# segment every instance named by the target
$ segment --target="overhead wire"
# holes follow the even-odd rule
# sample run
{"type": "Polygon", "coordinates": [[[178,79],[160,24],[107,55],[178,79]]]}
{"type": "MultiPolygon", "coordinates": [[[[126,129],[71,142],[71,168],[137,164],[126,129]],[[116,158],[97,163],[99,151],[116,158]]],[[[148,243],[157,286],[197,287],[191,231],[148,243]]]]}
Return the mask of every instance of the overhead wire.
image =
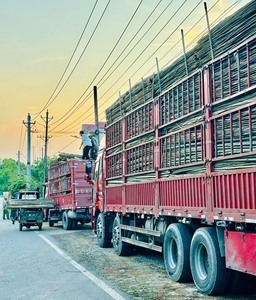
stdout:
{"type": "MultiPolygon", "coordinates": [[[[151,41],[147,45],[135,60],[129,68],[127,68],[125,72],[119,78],[102,96],[103,97],[120,79],[126,72],[126,71],[130,69],[130,68],[139,58],[145,51],[155,39],[159,34],[159,33],[163,31],[164,29],[179,11],[184,5],[188,0],[184,0],[182,4],[179,7],[167,21],[164,25],[157,33],[151,41]]],[[[165,8],[162,12],[158,18],[166,11],[169,6],[173,1],[171,1],[165,8]]],[[[157,50],[165,43],[168,38],[172,35],[175,30],[174,30],[163,43],[159,46],[157,50]]],[[[199,5],[202,1],[202,0],[195,6],[194,11],[199,5]]],[[[191,10],[191,13],[180,23],[182,24],[188,17],[192,12],[191,10]]],[[[148,34],[149,29],[152,28],[152,24],[150,27],[143,36],[144,37],[147,32],[148,34]]],[[[106,103],[113,95],[103,102],[106,103]]],[[[128,55],[129,55],[131,51],[129,51],[129,52],[125,57],[126,59],[128,55]]],[[[152,23],[154,24],[157,22],[155,21],[152,23]]],[[[83,103],[80,103],[80,108],[82,104],[83,103]]],[[[120,62],[122,63],[124,60],[124,59],[120,62]]],[[[109,77],[113,72],[108,76],[109,79],[109,77]]],[[[106,79],[105,81],[101,84],[105,83],[106,79]]],[[[84,95],[86,91],[82,94],[84,95]]],[[[137,41],[136,46],[138,43],[137,41]]],[[[134,48],[133,46],[132,51],[134,48]]],[[[147,58],[146,63],[148,60],[147,58]]],[[[67,120],[68,118],[64,119],[67,120]]],[[[142,39],[138,40],[141,41],[141,40],[142,39]]],[[[154,54],[156,52],[155,50],[154,54]]],[[[119,63],[118,67],[120,65],[119,63]]],[[[115,69],[114,72],[116,69],[115,67],[115,69]]],[[[85,101],[87,98],[84,100],[85,101]]]]}
{"type": "MultiPolygon", "coordinates": [[[[123,75],[127,73],[127,72],[135,63],[142,55],[145,51],[150,45],[152,43],[159,33],[156,35],[155,35],[153,39],[147,45],[142,51],[129,66],[109,88],[102,96],[102,97],[106,95],[120,79],[123,75]]],[[[173,30],[171,34],[167,36],[167,37],[161,44],[150,56],[145,62],[143,65],[147,62],[148,62],[148,59],[152,57],[166,42],[170,37],[177,29],[199,5],[203,0],[200,0],[199,2],[189,14],[180,22],[178,26],[176,26],[175,30],[173,30]]],[[[161,32],[167,25],[171,20],[178,12],[188,0],[185,0],[179,7],[172,16],[165,24],[161,29],[159,32],[161,32]]],[[[108,98],[108,100],[114,96],[114,94],[108,98]]],[[[136,74],[137,71],[132,75],[136,74]]],[[[121,86],[123,87],[125,83],[121,86]]],[[[141,68],[140,66],[139,70],[141,68]]],[[[106,99],[105,103],[107,101],[106,99]]]]}
{"type": "MultiPolygon", "coordinates": [[[[233,4],[229,7],[217,18],[211,24],[217,23],[219,19],[226,14],[231,10],[237,5],[238,1],[234,4],[233,4]]],[[[201,0],[181,23],[179,26],[183,23],[202,1],[201,0]]],[[[188,34],[200,21],[204,16],[202,16],[199,21],[195,22],[197,23],[193,25],[193,27],[185,34],[188,34]]],[[[100,106],[101,107],[110,99],[108,98],[107,100],[103,102],[100,106]]],[[[211,10],[219,1],[219,0],[209,9],[211,10]]],[[[171,50],[170,48],[167,53],[163,56],[165,57],[171,50]]],[[[162,43],[157,50],[161,47],[162,47],[163,43],[162,43]]],[[[165,40],[164,44],[166,41],[172,34],[165,40]]],[[[155,53],[155,52],[150,56],[152,57],[155,53]]],[[[203,33],[201,33],[202,35],[205,31],[204,29],[203,33]]],[[[94,113],[92,113],[88,116],[90,116],[94,113]]],[[[175,45],[176,45],[179,43],[177,42],[175,45]]],[[[200,36],[200,34],[196,36],[200,36]]],[[[137,70],[138,71],[141,67],[137,70]]],[[[162,56],[161,60],[163,58],[162,56]]],[[[73,125],[72,129],[74,127],[73,125]]],[[[193,39],[194,40],[197,38],[193,39]]],[[[193,42],[192,40],[191,43],[193,42]]],[[[65,127],[66,128],[69,126],[65,127]]],[[[148,62],[148,59],[147,60],[148,62]]]]}
{"type": "MultiPolygon", "coordinates": [[[[160,32],[164,30],[164,29],[168,24],[174,16],[175,14],[170,18],[168,20],[162,28],[161,28],[148,45],[143,51],[145,51],[145,50],[159,34],[160,32]]],[[[135,46],[138,45],[138,44],[141,40],[149,31],[156,22],[156,19],[146,32],[141,39],[137,42],[135,46]]],[[[172,0],[164,9],[160,15],[158,16],[158,20],[162,14],[164,13],[171,4],[174,1],[172,0]]],[[[75,105],[78,103],[88,90],[88,88],[87,88],[80,97],[75,104],[75,105]]],[[[81,102],[79,106],[75,109],[74,108],[73,113],[77,111],[81,106],[83,103],[81,102]]],[[[184,0],[183,4],[182,4],[176,12],[176,14],[179,10],[188,0],[184,0]]],[[[83,101],[84,102],[87,100],[92,93],[92,90],[90,93],[83,101]]],[[[96,75],[89,86],[91,85],[96,78],[97,77],[96,75]]],[[[60,125],[70,117],[70,114],[63,122],[58,125],[60,125]]],[[[126,58],[127,58],[131,51],[126,55],[125,59],[126,58]]],[[[69,113],[74,107],[74,106],[67,112],[69,113]]],[[[113,74],[113,71],[108,77],[113,74]]],[[[122,63],[124,60],[124,59],[120,62],[122,63]]],[[[143,52],[142,51],[140,56],[141,56],[143,52]]],[[[134,48],[133,46],[132,51],[134,48]]],[[[100,72],[102,69],[101,67],[100,72]]],[[[97,76],[99,73],[98,71],[97,76]]],[[[116,70],[115,68],[114,72],[116,70]]],[[[119,64],[118,67],[120,64],[119,62],[119,64]]],[[[106,79],[104,82],[105,83],[106,79]]]]}
{"type": "MultiPolygon", "coordinates": [[[[84,53],[91,41],[101,21],[111,1],[112,0],[109,0],[104,9],[94,29],[88,41],[79,58],[76,63],[71,72],[64,83],[65,85],[70,78],[74,71],[81,59],[84,53]]],[[[55,124],[59,122],[65,115],[64,116],[52,123],[53,124],[55,124]]],[[[78,99],[77,102],[72,106],[75,107],[79,101],[78,99]]]]}
{"type": "MultiPolygon", "coordinates": [[[[70,117],[66,115],[78,104],[78,103],[82,98],[88,90],[91,85],[97,77],[104,67],[113,53],[119,43],[123,37],[124,35],[131,23],[139,9],[141,5],[144,0],[141,0],[136,8],[134,12],[120,36],[114,46],[105,60],[103,64],[94,77],[88,87],[83,93],[81,96],[68,112],[65,114],[53,124],[57,124],[56,123],[64,118],[64,119],[58,126],[70,117]]],[[[57,126],[52,129],[53,131],[57,126]]]]}
{"type": "MultiPolygon", "coordinates": [[[[55,88],[52,93],[47,102],[42,109],[38,112],[34,118],[35,120],[40,114],[40,113],[50,106],[60,93],[62,91],[68,80],[65,81],[61,88],[55,96],[53,99],[53,97],[61,82],[68,69],[79,46],[86,29],[90,21],[95,9],[98,2],[98,0],[96,0],[88,19],[85,25],[73,52],[64,71],[61,76],[55,88]]],[[[69,78],[67,79],[69,79],[77,65],[76,65],[71,72],[69,78]]],[[[81,58],[80,56],[79,61],[81,58]]]]}
{"type": "MultiPolygon", "coordinates": [[[[140,66],[137,70],[137,71],[132,74],[131,77],[135,75],[146,63],[159,49],[159,48],[163,46],[163,45],[167,40],[173,33],[174,31],[170,34],[170,36],[166,38],[166,39],[154,52],[150,57],[148,57],[146,61],[141,65],[140,66]]],[[[200,1],[189,14],[176,28],[175,31],[184,21],[198,6],[202,1],[200,1]]],[[[117,91],[113,94],[102,103],[101,105],[105,104],[110,99],[112,98],[117,91]]],[[[120,80],[118,80],[108,89],[106,93],[101,96],[103,97],[116,83],[120,80]]],[[[229,11],[230,7],[231,7],[237,4],[232,4],[231,6],[224,11],[229,11]]],[[[125,74],[130,67],[121,75],[120,79],[124,74],[125,74]]],[[[126,83],[125,83],[118,89],[120,90],[126,83]]],[[[215,4],[219,2],[219,0],[218,1],[212,6],[217,5],[215,4]]],[[[167,51],[169,52],[168,53],[172,50],[171,49],[167,51]]],[[[154,67],[154,66],[150,69],[152,70],[154,67]]],[[[179,43],[177,42],[175,45],[176,45],[179,43]]],[[[165,65],[167,65],[170,63],[168,62],[169,63],[165,65]]],[[[202,16],[201,20],[203,18],[202,16]]],[[[216,18],[219,19],[219,18],[220,17],[216,18]]],[[[206,32],[206,30],[203,31],[206,32]]],[[[146,75],[148,73],[147,71],[146,75]]],[[[182,54],[181,52],[180,54],[182,54]]],[[[176,55],[175,56],[176,58],[176,55]]]]}

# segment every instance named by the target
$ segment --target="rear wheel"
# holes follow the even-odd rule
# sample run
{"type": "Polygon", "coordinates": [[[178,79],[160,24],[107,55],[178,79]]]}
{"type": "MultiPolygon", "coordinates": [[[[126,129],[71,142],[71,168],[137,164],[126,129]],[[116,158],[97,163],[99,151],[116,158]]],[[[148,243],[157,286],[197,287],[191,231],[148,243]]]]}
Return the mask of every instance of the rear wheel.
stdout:
{"type": "Polygon", "coordinates": [[[190,260],[192,276],[195,284],[201,293],[209,295],[216,295],[225,293],[227,289],[228,285],[229,273],[225,266],[225,261],[223,256],[221,258],[220,251],[215,228],[199,228],[195,233],[192,239],[191,245],[190,260]]]}
{"type": "Polygon", "coordinates": [[[167,229],[164,240],[164,260],[167,271],[172,280],[179,282],[191,281],[192,277],[191,274],[189,257],[190,255],[190,247],[192,236],[192,232],[188,226],[184,224],[171,224],[167,229]]]}
{"type": "Polygon", "coordinates": [[[72,218],[71,220],[68,216],[68,212],[66,211],[64,211],[62,215],[62,225],[65,230],[71,230],[73,225],[72,218]]]}
{"type": "Polygon", "coordinates": [[[106,229],[108,229],[106,226],[106,219],[104,214],[102,213],[100,213],[97,218],[96,223],[96,232],[98,244],[101,248],[105,248],[110,247],[111,243],[111,233],[106,229]]]}
{"type": "Polygon", "coordinates": [[[117,255],[122,256],[126,256],[131,254],[132,250],[132,248],[130,244],[126,243],[121,240],[121,222],[119,216],[115,217],[113,224],[112,236],[113,244],[114,249],[117,255]]]}
{"type": "Polygon", "coordinates": [[[49,218],[48,223],[49,221],[49,227],[53,227],[54,226],[54,222],[49,218]]]}
{"type": "Polygon", "coordinates": [[[19,230],[22,231],[22,226],[23,225],[19,224],[19,230]]]}

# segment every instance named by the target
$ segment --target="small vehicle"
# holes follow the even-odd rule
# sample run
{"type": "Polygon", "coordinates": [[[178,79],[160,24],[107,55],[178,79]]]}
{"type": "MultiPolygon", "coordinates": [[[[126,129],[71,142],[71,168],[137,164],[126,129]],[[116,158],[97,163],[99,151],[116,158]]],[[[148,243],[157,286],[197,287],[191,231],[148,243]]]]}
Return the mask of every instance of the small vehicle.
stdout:
{"type": "Polygon", "coordinates": [[[32,226],[38,226],[40,231],[42,228],[44,213],[42,207],[36,207],[36,202],[39,198],[39,192],[37,191],[27,191],[25,192],[20,192],[19,194],[19,198],[24,204],[30,202],[28,206],[26,207],[21,207],[19,211],[19,218],[18,216],[19,224],[19,228],[21,232],[24,226],[25,227],[29,228],[32,226]]]}
{"type": "Polygon", "coordinates": [[[40,231],[42,229],[44,213],[42,208],[22,208],[20,209],[19,220],[19,228],[21,232],[23,226],[29,228],[32,226],[38,226],[40,231]]]}

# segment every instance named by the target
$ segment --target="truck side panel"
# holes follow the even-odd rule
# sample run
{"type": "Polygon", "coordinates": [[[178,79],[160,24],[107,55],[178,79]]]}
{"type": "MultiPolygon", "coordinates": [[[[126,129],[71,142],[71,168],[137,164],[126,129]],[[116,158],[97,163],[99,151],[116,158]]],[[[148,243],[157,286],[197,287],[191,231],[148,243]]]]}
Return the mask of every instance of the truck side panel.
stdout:
{"type": "Polygon", "coordinates": [[[251,218],[255,219],[256,209],[255,192],[256,164],[256,81],[249,64],[256,59],[256,38],[255,36],[239,46],[211,62],[201,70],[195,72],[175,85],[155,99],[136,108],[122,119],[106,128],[106,204],[109,210],[124,212],[130,211],[167,215],[202,218],[210,223],[216,220],[230,220],[240,222],[248,222],[251,218]],[[123,142],[119,139],[123,136],[123,142]]]}
{"type": "Polygon", "coordinates": [[[230,231],[225,233],[225,240],[226,262],[226,266],[233,269],[250,274],[256,275],[256,253],[255,249],[256,241],[256,234],[230,231]]]}
{"type": "Polygon", "coordinates": [[[92,206],[92,192],[91,185],[84,179],[85,171],[85,163],[81,161],[75,160],[70,160],[55,167],[49,168],[49,196],[57,202],[57,206],[63,209],[72,209],[83,208],[92,206]]]}

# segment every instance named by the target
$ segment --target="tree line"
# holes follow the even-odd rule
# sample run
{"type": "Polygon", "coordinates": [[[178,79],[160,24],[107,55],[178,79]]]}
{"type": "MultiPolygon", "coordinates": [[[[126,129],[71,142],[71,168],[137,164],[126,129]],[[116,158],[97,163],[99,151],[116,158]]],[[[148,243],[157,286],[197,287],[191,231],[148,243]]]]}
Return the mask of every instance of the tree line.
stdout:
{"type": "MultiPolygon", "coordinates": [[[[16,192],[25,191],[26,189],[26,165],[21,162],[20,165],[20,170],[18,175],[18,162],[10,158],[6,158],[8,159],[3,159],[0,165],[0,196],[3,192],[8,191],[13,197],[16,192]]],[[[44,164],[43,160],[36,160],[31,166],[31,190],[35,190],[39,189],[42,195],[43,180],[43,176],[44,164]]]]}

